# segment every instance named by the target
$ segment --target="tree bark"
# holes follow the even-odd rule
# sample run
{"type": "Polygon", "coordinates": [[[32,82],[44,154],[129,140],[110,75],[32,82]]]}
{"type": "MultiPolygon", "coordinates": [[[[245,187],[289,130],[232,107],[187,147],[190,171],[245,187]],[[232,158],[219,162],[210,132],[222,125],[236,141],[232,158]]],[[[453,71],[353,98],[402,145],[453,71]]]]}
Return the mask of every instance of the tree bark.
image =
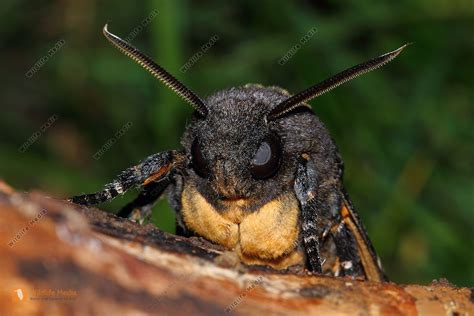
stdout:
{"type": "Polygon", "coordinates": [[[0,181],[0,279],[2,284],[0,294],[0,315],[223,315],[227,314],[244,315],[463,315],[474,315],[474,289],[456,287],[445,281],[434,282],[428,285],[402,285],[391,283],[379,283],[314,275],[307,273],[280,272],[267,268],[229,266],[225,260],[225,250],[200,238],[185,238],[163,232],[153,225],[140,225],[94,208],[81,207],[36,193],[17,193],[0,181]]]}

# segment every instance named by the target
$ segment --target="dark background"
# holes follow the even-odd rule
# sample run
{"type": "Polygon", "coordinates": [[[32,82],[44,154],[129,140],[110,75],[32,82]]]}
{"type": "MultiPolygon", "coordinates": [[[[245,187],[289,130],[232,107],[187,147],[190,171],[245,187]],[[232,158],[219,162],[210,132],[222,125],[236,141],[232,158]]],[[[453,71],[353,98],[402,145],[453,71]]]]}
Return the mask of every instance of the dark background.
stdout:
{"type": "MultiPolygon", "coordinates": [[[[1,34],[0,65],[1,72],[0,153],[0,177],[19,190],[39,189],[57,197],[95,191],[121,171],[153,153],[180,146],[179,139],[192,109],[140,67],[113,48],[102,35],[101,28],[110,21],[110,30],[124,37],[141,26],[132,43],[147,53],[203,97],[218,90],[251,82],[284,87],[295,93],[345,68],[394,49],[407,42],[415,42],[394,62],[311,102],[317,115],[324,121],[339,147],[346,165],[345,183],[390,276],[395,282],[427,282],[444,276],[457,285],[474,285],[474,218],[472,210],[474,205],[473,56],[474,6],[472,1],[424,0],[404,0],[394,7],[387,2],[337,1],[238,1],[139,1],[7,1],[0,5],[1,34]],[[312,27],[318,30],[284,66],[277,63],[312,27]],[[219,39],[185,74],[179,70],[215,34],[219,39]],[[98,160],[92,156],[128,122],[132,124],[98,160]],[[45,56],[47,60],[30,78],[26,72],[45,56]],[[140,25],[154,10],[159,12],[147,25],[140,25]],[[51,57],[47,54],[60,40],[64,43],[51,57]],[[44,125],[51,116],[58,118],[47,129],[44,125]]],[[[173,216],[165,200],[155,208],[153,220],[168,231],[173,231],[173,216]]],[[[115,211],[133,197],[134,192],[101,207],[115,211]]]]}

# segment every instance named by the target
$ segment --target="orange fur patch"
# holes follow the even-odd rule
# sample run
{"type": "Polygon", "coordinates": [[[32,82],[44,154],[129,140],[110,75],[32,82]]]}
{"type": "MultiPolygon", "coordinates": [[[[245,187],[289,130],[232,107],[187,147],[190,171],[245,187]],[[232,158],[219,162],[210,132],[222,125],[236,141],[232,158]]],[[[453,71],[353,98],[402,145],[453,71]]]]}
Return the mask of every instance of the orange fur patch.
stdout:
{"type": "Polygon", "coordinates": [[[299,205],[295,196],[291,193],[269,202],[256,211],[249,213],[242,208],[251,201],[245,200],[228,201],[226,210],[219,212],[193,187],[186,184],[182,194],[182,209],[183,219],[187,227],[201,236],[236,251],[242,261],[247,264],[269,265],[275,268],[282,269],[291,265],[304,263],[304,255],[297,248],[299,232],[298,222],[299,210],[299,205]]]}
{"type": "Polygon", "coordinates": [[[291,251],[294,247],[294,243],[297,239],[299,234],[298,222],[299,210],[299,205],[296,198],[293,194],[288,194],[280,198],[269,202],[257,211],[247,215],[245,219],[240,226],[240,242],[243,254],[266,259],[275,259],[291,251]]]}
{"type": "Polygon", "coordinates": [[[230,249],[234,248],[238,241],[238,225],[223,217],[193,188],[186,186],[182,194],[182,209],[183,219],[187,227],[198,234],[207,239],[230,249]]]}
{"type": "Polygon", "coordinates": [[[168,165],[160,168],[157,172],[153,174],[149,177],[143,182],[143,185],[146,185],[161,177],[164,174],[170,170],[171,166],[172,165],[168,165]]]}

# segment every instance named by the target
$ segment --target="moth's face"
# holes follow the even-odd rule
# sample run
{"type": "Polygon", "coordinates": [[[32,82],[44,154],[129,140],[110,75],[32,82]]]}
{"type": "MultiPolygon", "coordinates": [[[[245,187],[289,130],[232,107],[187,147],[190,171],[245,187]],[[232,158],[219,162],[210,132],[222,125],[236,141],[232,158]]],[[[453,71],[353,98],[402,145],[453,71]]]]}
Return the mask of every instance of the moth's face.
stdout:
{"type": "Polygon", "coordinates": [[[264,201],[275,197],[288,186],[292,174],[290,166],[293,161],[285,143],[286,135],[273,124],[266,124],[265,116],[273,106],[284,100],[287,96],[282,93],[278,93],[270,89],[266,93],[263,89],[239,88],[218,93],[208,99],[209,114],[204,118],[194,118],[185,135],[183,143],[191,158],[190,173],[190,180],[195,182],[197,189],[211,200],[222,201],[251,199],[264,201]]]}

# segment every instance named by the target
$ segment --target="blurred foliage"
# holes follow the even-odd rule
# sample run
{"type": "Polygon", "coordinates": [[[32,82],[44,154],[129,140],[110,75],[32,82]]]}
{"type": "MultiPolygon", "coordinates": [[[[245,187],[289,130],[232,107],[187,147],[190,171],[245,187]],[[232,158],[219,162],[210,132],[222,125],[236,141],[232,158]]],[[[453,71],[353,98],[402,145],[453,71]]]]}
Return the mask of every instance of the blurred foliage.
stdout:
{"type": "MultiPolygon", "coordinates": [[[[175,1],[120,2],[106,1],[6,1],[0,5],[1,29],[1,51],[0,177],[21,190],[37,188],[61,196],[96,191],[119,172],[150,154],[179,146],[179,139],[192,109],[138,66],[113,48],[102,36],[101,29],[107,21],[112,31],[125,37],[156,9],[159,13],[131,41],[204,97],[217,90],[250,82],[281,86],[295,92],[350,66],[396,48],[407,42],[415,42],[395,62],[313,101],[315,111],[328,127],[340,149],[346,165],[345,184],[393,281],[425,283],[443,276],[459,285],[473,285],[474,176],[474,57],[474,6],[470,0],[402,0],[395,6],[388,1],[263,1],[259,2],[175,1]],[[282,67],[277,61],[314,26],[318,32],[282,67]],[[178,70],[216,33],[220,39],[184,74],[178,70]],[[128,121],[133,126],[97,160],[92,157],[128,121]],[[29,78],[25,74],[61,39],[66,43],[29,78]],[[38,137],[23,153],[19,149],[35,132],[38,137]],[[54,114],[58,120],[42,132],[41,127],[54,114]]],[[[173,231],[173,215],[164,200],[155,209],[154,220],[164,229],[173,231]]],[[[133,193],[102,207],[114,211],[132,198],[133,193]]]]}

